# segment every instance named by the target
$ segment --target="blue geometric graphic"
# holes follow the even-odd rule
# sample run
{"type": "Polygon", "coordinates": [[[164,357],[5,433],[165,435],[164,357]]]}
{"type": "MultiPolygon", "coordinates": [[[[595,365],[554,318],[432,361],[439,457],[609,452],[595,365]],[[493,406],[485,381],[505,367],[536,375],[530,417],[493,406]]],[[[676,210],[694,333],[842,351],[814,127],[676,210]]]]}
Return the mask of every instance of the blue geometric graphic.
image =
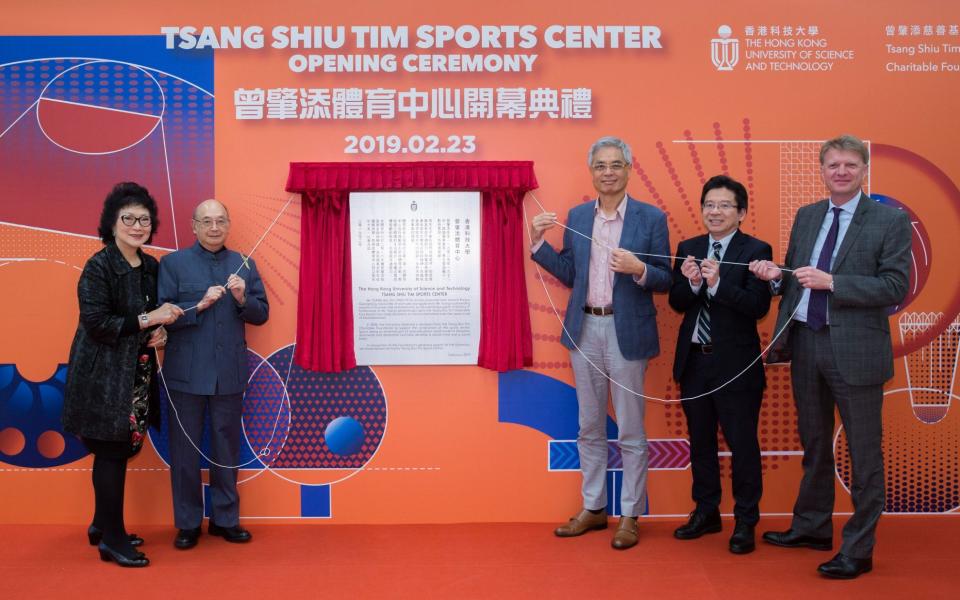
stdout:
{"type": "Polygon", "coordinates": [[[350,417],[339,417],[330,421],[325,430],[324,437],[331,452],[343,456],[348,456],[356,453],[362,448],[364,437],[364,428],[357,420],[350,417]]]}
{"type": "Polygon", "coordinates": [[[560,471],[564,470],[571,471],[580,469],[580,465],[578,449],[575,441],[562,441],[550,440],[548,444],[548,469],[552,471],[560,471]]]}
{"type": "MultiPolygon", "coordinates": [[[[578,432],[578,407],[575,388],[565,383],[545,375],[525,370],[517,370],[498,374],[499,387],[498,396],[499,422],[523,425],[542,432],[554,439],[567,440],[575,440],[578,432]]],[[[618,430],[615,421],[607,415],[607,439],[616,439],[618,430]]]]}
{"type": "MultiPolygon", "coordinates": [[[[542,432],[553,438],[548,443],[548,471],[564,471],[579,470],[580,462],[575,440],[578,433],[578,407],[575,388],[548,376],[530,371],[518,370],[499,374],[498,406],[500,422],[520,424],[542,432]]],[[[620,515],[620,496],[622,485],[622,458],[616,440],[618,433],[616,422],[608,415],[606,420],[608,444],[608,469],[606,474],[608,495],[607,512],[612,515],[620,515]]],[[[649,514],[649,501],[647,500],[643,514],[649,514]]]]}
{"type": "Polygon", "coordinates": [[[301,501],[301,517],[310,518],[329,518],[331,515],[330,485],[303,485],[300,487],[301,501]]]}
{"type": "Polygon", "coordinates": [[[70,434],[63,434],[60,422],[67,365],[59,365],[53,376],[44,382],[34,382],[23,378],[14,364],[1,364],[0,372],[0,461],[25,468],[46,468],[67,464],[85,456],[87,451],[78,438],[70,434]],[[11,443],[13,439],[22,440],[22,444],[11,443]]]}
{"type": "MultiPolygon", "coordinates": [[[[580,466],[578,450],[575,440],[551,440],[548,445],[548,460],[549,470],[579,470],[580,466]]],[[[608,461],[607,468],[611,470],[622,470],[623,466],[622,455],[618,443],[614,440],[608,440],[608,461]]]]}

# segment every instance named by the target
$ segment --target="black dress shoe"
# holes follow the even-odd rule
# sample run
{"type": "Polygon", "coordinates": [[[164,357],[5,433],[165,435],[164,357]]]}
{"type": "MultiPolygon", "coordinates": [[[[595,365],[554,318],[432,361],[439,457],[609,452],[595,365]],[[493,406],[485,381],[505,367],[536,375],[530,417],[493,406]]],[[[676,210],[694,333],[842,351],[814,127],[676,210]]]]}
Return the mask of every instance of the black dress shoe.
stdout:
{"type": "Polygon", "coordinates": [[[859,559],[854,558],[838,553],[829,561],[819,565],[818,572],[827,577],[841,579],[853,579],[864,573],[872,571],[872,558],[859,559]]]}
{"type": "MultiPolygon", "coordinates": [[[[102,541],[103,534],[102,530],[92,525],[90,525],[87,532],[89,544],[92,546],[96,546],[102,541]]],[[[128,537],[130,544],[135,547],[143,544],[144,540],[135,534],[130,533],[128,537]]]]}
{"type": "Polygon", "coordinates": [[[686,540],[698,538],[705,534],[721,532],[722,527],[719,510],[715,509],[708,513],[703,513],[698,510],[692,512],[687,523],[677,528],[674,532],[674,538],[686,540]]]}
{"type": "Polygon", "coordinates": [[[763,533],[762,537],[765,542],[782,547],[794,548],[805,547],[817,550],[828,551],[832,549],[832,538],[821,538],[810,536],[801,535],[790,529],[784,532],[770,531],[763,533]]]}
{"type": "Polygon", "coordinates": [[[100,542],[98,548],[101,560],[105,562],[113,561],[122,567],[138,568],[148,566],[150,561],[143,553],[136,552],[133,558],[127,556],[111,548],[100,542]]]}
{"type": "Polygon", "coordinates": [[[251,533],[238,525],[227,527],[222,527],[218,525],[211,520],[208,529],[208,534],[223,537],[226,541],[234,543],[242,543],[249,542],[252,538],[251,533]]]}
{"type": "Polygon", "coordinates": [[[755,547],[755,541],[754,526],[737,520],[733,533],[729,541],[729,551],[735,554],[745,554],[754,551],[755,547]]]}
{"type": "Polygon", "coordinates": [[[197,527],[192,529],[180,529],[174,541],[174,546],[179,549],[190,549],[197,545],[199,536],[201,535],[201,527],[197,527]]]}

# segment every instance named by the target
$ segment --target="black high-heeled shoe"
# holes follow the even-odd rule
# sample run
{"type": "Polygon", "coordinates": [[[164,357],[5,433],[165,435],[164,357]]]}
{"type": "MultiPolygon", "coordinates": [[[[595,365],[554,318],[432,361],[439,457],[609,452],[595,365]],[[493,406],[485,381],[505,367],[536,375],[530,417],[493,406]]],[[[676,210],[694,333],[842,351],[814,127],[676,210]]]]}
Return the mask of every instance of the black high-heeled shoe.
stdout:
{"type": "MultiPolygon", "coordinates": [[[[89,525],[87,533],[90,546],[96,546],[102,541],[103,531],[93,525],[89,525]]],[[[128,534],[130,544],[135,547],[140,546],[144,543],[143,539],[135,534],[128,534]]]]}
{"type": "Polygon", "coordinates": [[[115,561],[120,567],[139,568],[149,566],[150,561],[143,553],[137,552],[135,558],[130,558],[106,546],[103,542],[99,542],[98,547],[101,560],[105,562],[115,561]]]}

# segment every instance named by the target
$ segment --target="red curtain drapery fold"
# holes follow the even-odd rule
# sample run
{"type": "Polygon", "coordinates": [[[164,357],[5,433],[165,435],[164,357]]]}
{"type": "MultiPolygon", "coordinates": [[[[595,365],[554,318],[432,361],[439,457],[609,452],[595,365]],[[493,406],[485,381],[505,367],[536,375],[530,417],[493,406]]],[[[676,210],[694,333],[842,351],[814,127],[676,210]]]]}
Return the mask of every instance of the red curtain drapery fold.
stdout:
{"type": "Polygon", "coordinates": [[[476,190],[481,193],[481,328],[478,366],[499,371],[521,368],[532,364],[532,340],[523,261],[525,253],[523,230],[522,202],[527,191],[538,188],[531,161],[439,161],[433,162],[360,163],[291,163],[286,190],[302,194],[300,287],[295,358],[298,365],[316,371],[337,372],[356,367],[353,338],[349,216],[349,193],[353,191],[386,191],[476,190]]]}
{"type": "Polygon", "coordinates": [[[354,349],[353,328],[351,261],[348,193],[340,190],[302,190],[301,233],[301,254],[299,278],[300,291],[297,314],[297,343],[295,349],[295,359],[298,365],[311,370],[327,372],[338,372],[354,368],[356,364],[354,349]]]}

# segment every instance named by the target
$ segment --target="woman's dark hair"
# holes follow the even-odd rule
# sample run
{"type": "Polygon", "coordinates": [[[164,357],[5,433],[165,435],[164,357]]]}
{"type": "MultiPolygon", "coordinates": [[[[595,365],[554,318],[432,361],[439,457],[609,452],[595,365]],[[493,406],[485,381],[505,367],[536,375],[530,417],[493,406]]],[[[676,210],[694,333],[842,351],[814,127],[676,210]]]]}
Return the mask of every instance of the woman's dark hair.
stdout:
{"type": "Polygon", "coordinates": [[[132,205],[140,206],[148,210],[152,225],[150,234],[146,241],[148,245],[157,231],[159,223],[157,215],[157,205],[147,189],[134,182],[122,182],[115,185],[104,201],[98,229],[98,233],[104,244],[111,244],[115,239],[113,231],[121,208],[132,205]]]}

